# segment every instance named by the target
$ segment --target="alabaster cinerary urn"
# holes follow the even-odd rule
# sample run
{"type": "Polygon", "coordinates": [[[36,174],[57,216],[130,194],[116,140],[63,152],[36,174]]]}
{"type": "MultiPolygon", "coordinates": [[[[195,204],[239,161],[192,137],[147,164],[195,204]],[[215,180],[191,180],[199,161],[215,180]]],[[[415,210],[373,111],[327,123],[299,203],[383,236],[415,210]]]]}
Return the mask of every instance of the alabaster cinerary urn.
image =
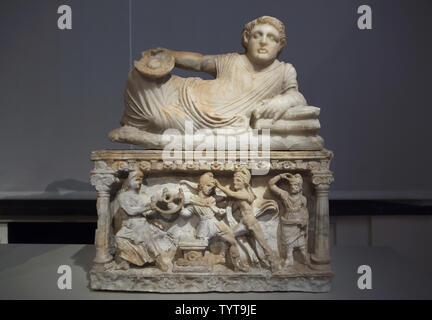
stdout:
{"type": "Polygon", "coordinates": [[[329,221],[328,194],[333,175],[329,168],[333,153],[325,149],[323,139],[317,135],[320,125],[318,118],[320,108],[309,106],[298,88],[296,72],[291,64],[279,61],[277,57],[286,44],[284,24],[276,18],[263,16],[246,24],[241,34],[244,53],[209,55],[158,48],[145,51],[129,73],[124,94],[125,107],[120,127],[110,132],[109,137],[112,141],[142,146],[147,149],[103,150],[91,152],[94,168],[91,173],[91,182],[97,190],[98,223],[95,237],[96,255],[90,274],[91,289],[161,292],[185,292],[300,291],[323,292],[330,290],[332,276],[329,252],[329,221]],[[172,74],[173,66],[211,74],[215,79],[183,78],[172,74]]]}

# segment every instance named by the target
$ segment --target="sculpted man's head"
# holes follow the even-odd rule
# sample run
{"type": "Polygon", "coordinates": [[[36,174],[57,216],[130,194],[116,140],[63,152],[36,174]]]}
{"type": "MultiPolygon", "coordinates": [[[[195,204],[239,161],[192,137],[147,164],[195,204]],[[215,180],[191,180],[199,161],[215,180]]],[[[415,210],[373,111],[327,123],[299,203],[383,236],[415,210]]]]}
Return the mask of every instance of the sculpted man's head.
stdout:
{"type": "Polygon", "coordinates": [[[260,65],[268,64],[274,61],[282,50],[286,44],[285,28],[282,22],[274,17],[266,16],[262,16],[246,24],[242,33],[242,46],[246,49],[246,54],[251,62],[260,65]]]}
{"type": "Polygon", "coordinates": [[[128,182],[129,188],[135,190],[139,190],[141,186],[143,177],[143,174],[139,171],[131,171],[129,174],[128,178],[128,182]]]}
{"type": "Polygon", "coordinates": [[[296,175],[291,175],[288,179],[288,180],[290,184],[290,193],[293,194],[297,194],[301,192],[302,192],[303,180],[300,174],[294,174],[296,175]]]}
{"type": "Polygon", "coordinates": [[[240,170],[239,170],[234,173],[233,184],[233,189],[236,190],[240,190],[244,188],[250,183],[251,176],[250,171],[244,168],[240,170]]]}
{"type": "Polygon", "coordinates": [[[199,184],[199,189],[202,191],[204,195],[208,196],[212,194],[216,186],[215,181],[213,174],[214,173],[208,172],[207,172],[200,177],[199,184]]]}

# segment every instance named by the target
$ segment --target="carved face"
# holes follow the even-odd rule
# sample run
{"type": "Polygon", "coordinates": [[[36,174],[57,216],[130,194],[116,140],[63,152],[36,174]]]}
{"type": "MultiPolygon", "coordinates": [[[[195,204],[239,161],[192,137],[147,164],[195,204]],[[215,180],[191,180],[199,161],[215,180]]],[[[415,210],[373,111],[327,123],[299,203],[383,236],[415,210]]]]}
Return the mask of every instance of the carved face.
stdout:
{"type": "Polygon", "coordinates": [[[290,192],[294,194],[298,193],[302,191],[302,184],[299,182],[292,182],[290,185],[290,192]]]}
{"type": "Polygon", "coordinates": [[[242,179],[239,177],[235,175],[234,174],[233,185],[233,189],[235,190],[239,190],[243,188],[244,187],[244,183],[242,179]]]}
{"type": "Polygon", "coordinates": [[[268,64],[272,62],[276,59],[278,53],[281,49],[280,40],[280,35],[276,28],[269,24],[257,24],[252,30],[249,36],[247,43],[247,55],[249,59],[253,63],[259,64],[260,65],[264,64],[268,64]]]}
{"type": "Polygon", "coordinates": [[[215,187],[215,183],[213,179],[211,180],[209,180],[202,184],[201,185],[201,189],[204,194],[204,195],[208,196],[211,195],[215,187]]]}
{"type": "Polygon", "coordinates": [[[132,189],[136,190],[140,188],[142,183],[142,176],[138,174],[133,174],[129,179],[129,185],[132,189]]]}

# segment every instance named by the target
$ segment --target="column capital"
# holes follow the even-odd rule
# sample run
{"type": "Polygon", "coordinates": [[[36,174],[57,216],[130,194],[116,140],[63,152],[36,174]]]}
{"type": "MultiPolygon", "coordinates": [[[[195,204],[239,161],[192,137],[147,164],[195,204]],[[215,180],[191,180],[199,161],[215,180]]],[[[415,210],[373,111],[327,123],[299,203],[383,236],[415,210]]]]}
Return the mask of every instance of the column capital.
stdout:
{"type": "Polygon", "coordinates": [[[312,182],[314,185],[316,189],[322,189],[324,190],[329,188],[331,183],[335,180],[331,171],[326,171],[328,172],[312,172],[312,182]]]}
{"type": "Polygon", "coordinates": [[[116,182],[118,182],[118,179],[115,174],[115,171],[109,167],[104,161],[97,161],[95,164],[95,169],[91,171],[91,175],[90,180],[91,183],[99,193],[106,193],[110,191],[112,185],[116,182]]]}

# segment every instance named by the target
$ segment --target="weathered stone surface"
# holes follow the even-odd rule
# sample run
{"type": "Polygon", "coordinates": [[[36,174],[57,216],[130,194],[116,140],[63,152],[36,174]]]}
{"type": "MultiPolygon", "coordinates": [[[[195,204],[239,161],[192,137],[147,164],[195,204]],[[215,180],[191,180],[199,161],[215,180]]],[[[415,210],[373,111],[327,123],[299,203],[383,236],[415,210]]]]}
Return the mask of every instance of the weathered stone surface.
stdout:
{"type": "Polygon", "coordinates": [[[327,271],[304,273],[296,275],[276,274],[257,272],[251,272],[247,274],[219,273],[209,274],[204,273],[166,274],[155,270],[151,272],[144,272],[141,270],[130,270],[126,271],[120,270],[98,271],[94,268],[90,273],[90,287],[95,290],[135,291],[148,292],[174,293],[179,292],[185,293],[198,292],[254,292],[277,291],[320,292],[328,292],[331,288],[331,282],[332,276],[331,272],[327,271]]]}
{"type": "Polygon", "coordinates": [[[183,52],[160,48],[146,50],[141,60],[135,62],[135,67],[129,72],[124,96],[125,108],[120,127],[110,132],[109,137],[112,141],[140,145],[148,148],[163,149],[170,145],[170,140],[164,139],[169,136],[175,138],[177,144],[183,144],[182,150],[186,150],[199,144],[198,140],[191,138],[199,130],[206,130],[205,136],[232,137],[237,150],[241,148],[241,135],[249,137],[256,132],[269,132],[268,142],[259,142],[260,147],[266,145],[272,150],[323,150],[324,140],[316,134],[320,128],[319,115],[321,109],[309,105],[298,89],[296,70],[291,64],[279,61],[277,57],[286,45],[285,27],[281,21],[273,17],[263,16],[247,23],[241,33],[242,43],[246,53],[232,53],[212,55],[204,55],[193,52],[183,52]],[[215,79],[207,80],[196,77],[185,78],[169,73],[175,67],[210,74],[215,79]]]}
{"type": "Polygon", "coordinates": [[[328,240],[328,190],[333,178],[329,166],[333,154],[329,151],[292,151],[270,152],[267,159],[256,155],[237,153],[237,158],[201,156],[183,151],[170,161],[166,161],[163,151],[145,150],[103,150],[93,152],[91,157],[95,164],[91,179],[98,191],[98,228],[96,234],[96,253],[95,264],[89,275],[92,289],[164,292],[235,291],[305,291],[322,292],[330,289],[331,273],[328,240]],[[254,170],[265,168],[267,174],[253,175],[254,170]]]}

